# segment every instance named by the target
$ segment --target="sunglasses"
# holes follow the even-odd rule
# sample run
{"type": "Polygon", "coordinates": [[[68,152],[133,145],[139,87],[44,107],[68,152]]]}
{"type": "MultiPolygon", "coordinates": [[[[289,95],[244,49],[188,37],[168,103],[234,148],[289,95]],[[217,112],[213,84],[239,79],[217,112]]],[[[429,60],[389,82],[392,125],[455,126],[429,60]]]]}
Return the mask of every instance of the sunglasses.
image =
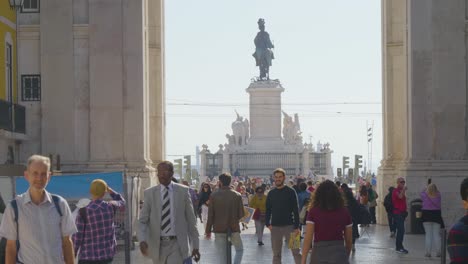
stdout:
{"type": "Polygon", "coordinates": [[[398,183],[403,183],[404,185],[405,181],[401,181],[398,183]]]}

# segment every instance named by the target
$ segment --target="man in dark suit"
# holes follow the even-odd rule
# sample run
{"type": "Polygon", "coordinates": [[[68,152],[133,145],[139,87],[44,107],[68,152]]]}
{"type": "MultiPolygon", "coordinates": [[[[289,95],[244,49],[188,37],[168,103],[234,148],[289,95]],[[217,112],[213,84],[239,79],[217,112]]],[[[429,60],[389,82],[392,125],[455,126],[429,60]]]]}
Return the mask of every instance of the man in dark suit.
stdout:
{"type": "Polygon", "coordinates": [[[145,190],[143,207],[140,213],[139,222],[138,237],[140,241],[140,249],[143,255],[151,258],[155,264],[177,263],[181,263],[188,258],[194,257],[197,262],[200,258],[199,247],[199,234],[196,225],[196,220],[192,205],[188,188],[185,186],[171,181],[174,173],[172,162],[164,161],[157,165],[157,174],[160,184],[145,190]],[[189,252],[189,244],[193,252],[189,252]]]}

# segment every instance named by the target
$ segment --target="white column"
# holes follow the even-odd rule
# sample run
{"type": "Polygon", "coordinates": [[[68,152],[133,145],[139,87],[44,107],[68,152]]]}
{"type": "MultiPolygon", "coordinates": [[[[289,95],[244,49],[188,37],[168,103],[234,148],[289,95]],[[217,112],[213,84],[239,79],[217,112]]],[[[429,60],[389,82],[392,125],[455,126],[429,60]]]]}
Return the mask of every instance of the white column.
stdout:
{"type": "Polygon", "coordinates": [[[205,145],[206,144],[202,145],[202,151],[200,151],[200,182],[205,182],[207,177],[206,172],[206,155],[208,147],[209,146],[205,145]]]}
{"type": "Polygon", "coordinates": [[[229,151],[226,144],[223,151],[223,165],[222,172],[225,173],[230,173],[229,155],[229,151]]]}
{"type": "Polygon", "coordinates": [[[302,174],[303,176],[307,177],[308,174],[310,169],[309,158],[309,154],[310,148],[309,150],[308,144],[304,144],[304,148],[302,154],[303,163],[302,174]]]}

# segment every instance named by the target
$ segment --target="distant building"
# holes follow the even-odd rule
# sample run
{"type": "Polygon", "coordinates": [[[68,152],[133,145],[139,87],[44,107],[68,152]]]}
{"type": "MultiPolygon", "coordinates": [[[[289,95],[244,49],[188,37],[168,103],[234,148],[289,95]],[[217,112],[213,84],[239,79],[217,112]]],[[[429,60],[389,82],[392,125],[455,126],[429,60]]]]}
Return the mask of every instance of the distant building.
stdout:
{"type": "Polygon", "coordinates": [[[18,62],[17,59],[17,33],[16,10],[10,8],[9,1],[0,1],[0,164],[13,164],[18,163],[20,150],[23,143],[27,138],[25,134],[26,133],[25,122],[25,108],[18,104],[22,95],[18,88],[17,75],[18,62]]]}

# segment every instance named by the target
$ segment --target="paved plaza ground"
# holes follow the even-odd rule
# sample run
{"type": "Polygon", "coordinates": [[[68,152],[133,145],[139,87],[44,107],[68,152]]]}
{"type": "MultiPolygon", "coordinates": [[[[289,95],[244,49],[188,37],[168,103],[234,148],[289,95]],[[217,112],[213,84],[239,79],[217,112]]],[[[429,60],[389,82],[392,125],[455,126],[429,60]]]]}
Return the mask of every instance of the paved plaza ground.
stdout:
{"type": "MultiPolygon", "coordinates": [[[[356,252],[350,257],[351,263],[368,264],[404,263],[419,264],[441,263],[441,259],[436,257],[428,258],[423,257],[425,253],[424,246],[424,235],[415,235],[409,234],[405,235],[404,246],[409,250],[409,254],[405,255],[399,254],[395,252],[395,239],[389,237],[388,226],[372,225],[367,230],[356,243],[356,252]]],[[[252,222],[246,231],[242,233],[244,249],[244,254],[242,263],[249,264],[264,264],[272,262],[272,252],[270,242],[270,232],[265,228],[264,246],[258,246],[255,234],[254,224],[252,222]]],[[[208,240],[202,238],[200,241],[200,250],[202,257],[199,263],[204,264],[223,264],[216,256],[214,252],[214,239],[208,240]]],[[[151,264],[150,260],[143,257],[138,249],[131,252],[131,263],[140,264],[151,264]]],[[[293,263],[292,255],[285,245],[283,252],[283,263],[293,263]]],[[[116,256],[114,263],[125,263],[123,251],[116,256]]],[[[203,227],[201,223],[197,224],[201,235],[203,227]]],[[[448,259],[446,263],[450,263],[448,259]]]]}

